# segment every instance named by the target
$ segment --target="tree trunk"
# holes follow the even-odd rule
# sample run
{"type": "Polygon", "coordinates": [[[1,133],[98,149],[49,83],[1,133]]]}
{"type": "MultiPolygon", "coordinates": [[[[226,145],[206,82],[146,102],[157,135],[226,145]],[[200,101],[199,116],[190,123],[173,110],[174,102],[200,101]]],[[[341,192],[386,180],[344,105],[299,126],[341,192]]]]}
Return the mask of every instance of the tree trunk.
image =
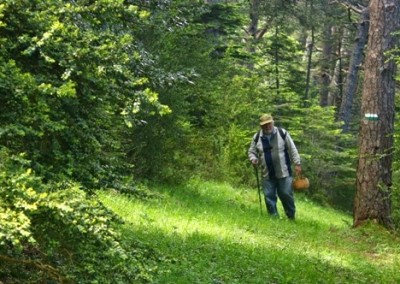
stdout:
{"type": "Polygon", "coordinates": [[[332,64],[332,49],[333,51],[332,44],[332,26],[327,24],[324,28],[323,39],[322,60],[321,64],[320,83],[321,87],[320,92],[320,106],[328,106],[328,99],[330,82],[332,77],[331,72],[333,68],[331,68],[332,64]]]}
{"type": "Polygon", "coordinates": [[[311,98],[309,97],[310,85],[311,74],[312,62],[312,56],[314,45],[314,39],[315,41],[314,34],[314,27],[311,27],[311,36],[310,40],[307,45],[307,67],[306,84],[304,98],[305,103],[307,104],[309,103],[306,103],[307,100],[311,98]]]}
{"type": "MultiPolygon", "coordinates": [[[[331,75],[329,88],[328,99],[328,106],[337,106],[341,99],[341,90],[340,86],[341,82],[341,75],[343,71],[341,70],[342,66],[342,61],[341,59],[343,55],[342,54],[343,39],[345,36],[344,34],[345,30],[337,27],[333,27],[333,33],[332,31],[333,36],[336,40],[335,49],[334,48],[332,59],[334,68],[331,75]]],[[[337,116],[335,113],[335,117],[337,116]]]]}
{"type": "MultiPolygon", "coordinates": [[[[276,94],[278,99],[280,99],[280,82],[279,77],[280,79],[279,68],[280,60],[279,55],[278,44],[275,44],[274,53],[275,72],[275,77],[276,94]]],[[[278,42],[279,29],[277,25],[275,28],[275,41],[278,42]]]]}
{"type": "Polygon", "coordinates": [[[259,0],[254,0],[250,1],[250,24],[248,30],[249,34],[255,39],[257,38],[258,28],[259,14],[259,10],[260,4],[259,0]]]}
{"type": "Polygon", "coordinates": [[[362,12],[360,22],[358,25],[358,29],[356,38],[351,58],[348,75],[347,74],[346,84],[341,103],[339,114],[339,119],[343,121],[344,123],[342,128],[343,132],[348,132],[351,119],[351,115],[353,103],[357,87],[358,78],[359,70],[362,64],[364,47],[367,41],[368,36],[369,22],[369,12],[367,7],[362,12]]]}
{"type": "MultiPolygon", "coordinates": [[[[309,98],[310,84],[311,74],[312,62],[312,58],[315,41],[314,35],[315,29],[314,31],[314,26],[311,22],[311,37],[310,41],[307,46],[307,67],[306,84],[304,97],[305,105],[308,105],[307,100],[311,98],[309,98]]],[[[314,11],[313,7],[313,3],[314,2],[310,1],[310,6],[309,11],[310,15],[312,15],[314,11]]],[[[307,6],[307,2],[306,0],[306,4],[307,6]]]]}
{"type": "Polygon", "coordinates": [[[340,68],[339,60],[338,58],[335,62],[335,66],[334,70],[332,74],[332,79],[331,77],[330,82],[328,90],[329,90],[328,97],[328,106],[333,106],[335,105],[337,101],[337,97],[339,96],[338,85],[340,68]]]}
{"type": "Polygon", "coordinates": [[[391,206],[392,164],[394,124],[394,106],[395,84],[394,78],[396,65],[394,61],[387,57],[385,53],[396,46],[395,37],[392,33],[399,26],[399,14],[400,0],[371,0],[369,5],[370,17],[368,48],[365,63],[365,76],[363,84],[363,89],[361,111],[364,118],[360,125],[359,150],[359,157],[356,182],[357,188],[354,206],[354,216],[353,225],[358,226],[369,220],[375,221],[389,228],[393,227],[391,216],[391,206]],[[377,118],[369,114],[377,114],[377,118]]]}

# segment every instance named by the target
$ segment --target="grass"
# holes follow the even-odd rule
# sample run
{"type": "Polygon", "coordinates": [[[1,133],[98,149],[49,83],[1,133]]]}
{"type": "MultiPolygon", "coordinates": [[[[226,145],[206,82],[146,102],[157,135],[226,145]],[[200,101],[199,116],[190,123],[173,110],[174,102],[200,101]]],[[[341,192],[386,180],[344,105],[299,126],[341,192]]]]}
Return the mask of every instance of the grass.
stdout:
{"type": "Polygon", "coordinates": [[[297,218],[294,222],[283,217],[274,219],[267,217],[264,203],[261,215],[257,193],[254,189],[235,189],[225,184],[206,182],[194,179],[185,186],[176,187],[158,186],[152,189],[160,194],[160,198],[148,200],[136,200],[114,192],[98,192],[104,204],[115,212],[125,220],[123,232],[126,239],[134,244],[137,240],[152,248],[165,258],[159,262],[152,283],[323,283],[400,283],[400,244],[398,236],[372,224],[356,230],[351,228],[352,220],[351,216],[312,204],[304,194],[296,194],[297,218]]]}

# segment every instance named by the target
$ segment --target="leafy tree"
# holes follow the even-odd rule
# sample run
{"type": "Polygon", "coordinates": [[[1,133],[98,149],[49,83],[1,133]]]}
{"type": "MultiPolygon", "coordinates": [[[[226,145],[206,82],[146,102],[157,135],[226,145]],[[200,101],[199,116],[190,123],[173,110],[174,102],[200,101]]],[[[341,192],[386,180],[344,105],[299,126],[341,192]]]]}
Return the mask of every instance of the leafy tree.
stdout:
{"type": "Polygon", "coordinates": [[[150,277],[147,272],[149,268],[143,262],[142,250],[137,250],[135,255],[124,248],[118,236],[114,216],[103,207],[93,195],[87,195],[81,188],[92,189],[114,185],[129,169],[122,151],[122,136],[128,124],[136,122],[136,116],[145,106],[156,111],[168,111],[167,107],[161,105],[142,71],[142,67],[150,65],[133,33],[148,15],[136,6],[125,4],[121,1],[22,1],[6,1],[0,4],[0,135],[1,154],[0,215],[0,243],[1,279],[13,281],[15,272],[24,267],[20,279],[24,282],[70,281],[88,283],[147,281],[150,277]]]}
{"type": "Polygon", "coordinates": [[[152,64],[142,55],[146,52],[140,48],[133,32],[147,14],[139,10],[137,6],[125,5],[119,1],[101,1],[90,3],[86,1],[7,1],[3,7],[2,26],[1,31],[3,44],[1,49],[2,75],[2,110],[0,120],[2,124],[1,143],[17,152],[26,152],[33,164],[33,168],[41,175],[49,179],[54,179],[63,176],[72,178],[90,186],[97,184],[106,184],[113,179],[113,174],[126,168],[121,148],[119,136],[126,123],[132,123],[143,105],[153,106],[155,110],[166,108],[159,104],[156,94],[149,87],[148,80],[139,67],[152,64]]]}
{"type": "Polygon", "coordinates": [[[135,144],[135,140],[139,142],[139,146],[129,151],[130,159],[136,163],[135,171],[136,175],[152,179],[159,179],[172,181],[182,181],[194,172],[211,173],[210,167],[215,166],[216,156],[215,139],[211,138],[215,133],[214,126],[220,123],[217,117],[222,111],[219,99],[224,90],[219,87],[229,83],[226,79],[225,74],[234,74],[228,62],[224,59],[227,54],[237,49],[231,46],[232,31],[236,29],[241,20],[236,6],[224,5],[197,5],[189,1],[173,2],[165,6],[157,6],[152,11],[150,19],[151,26],[138,36],[143,39],[143,43],[151,53],[156,54],[156,69],[152,71],[151,87],[159,93],[160,102],[169,106],[172,112],[166,116],[154,116],[150,113],[143,113],[138,117],[146,123],[132,128],[132,134],[128,133],[127,146],[135,144]],[[160,78],[155,72],[168,75],[160,78]]]}

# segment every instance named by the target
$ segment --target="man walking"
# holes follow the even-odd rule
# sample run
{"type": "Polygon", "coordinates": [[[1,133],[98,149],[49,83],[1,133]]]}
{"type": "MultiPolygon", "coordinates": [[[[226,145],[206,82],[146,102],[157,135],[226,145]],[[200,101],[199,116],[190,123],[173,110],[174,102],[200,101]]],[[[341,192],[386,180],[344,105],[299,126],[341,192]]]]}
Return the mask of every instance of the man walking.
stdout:
{"type": "Polygon", "coordinates": [[[300,157],[293,141],[288,132],[281,128],[275,127],[273,117],[269,114],[263,114],[260,118],[260,124],[261,130],[254,135],[248,153],[248,157],[254,166],[261,166],[263,179],[262,185],[264,193],[265,201],[268,213],[273,216],[279,216],[277,208],[277,197],[281,201],[287,217],[294,220],[296,211],[292,183],[292,174],[291,161],[295,166],[295,174],[298,175],[301,173],[301,166],[300,157]]]}

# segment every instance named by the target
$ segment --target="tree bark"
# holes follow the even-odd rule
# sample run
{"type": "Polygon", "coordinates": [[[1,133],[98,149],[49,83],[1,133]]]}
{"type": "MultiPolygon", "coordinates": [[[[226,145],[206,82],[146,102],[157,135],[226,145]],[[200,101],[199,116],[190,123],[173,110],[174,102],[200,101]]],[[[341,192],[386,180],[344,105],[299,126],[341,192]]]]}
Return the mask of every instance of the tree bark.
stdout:
{"type": "Polygon", "coordinates": [[[363,53],[366,42],[367,42],[369,25],[369,11],[366,7],[362,12],[354,45],[347,77],[346,84],[341,103],[339,114],[339,119],[344,122],[342,129],[343,132],[348,132],[351,119],[351,115],[353,104],[354,99],[357,88],[358,78],[359,71],[362,64],[363,58],[363,53]]]}
{"type": "MultiPolygon", "coordinates": [[[[274,54],[275,72],[275,78],[276,94],[278,99],[280,99],[280,79],[279,66],[280,62],[278,46],[279,45],[275,44],[274,54]]],[[[275,28],[275,38],[276,42],[278,41],[279,29],[279,28],[277,25],[275,28]]],[[[280,101],[279,103],[281,103],[280,101]]]]}
{"type": "Polygon", "coordinates": [[[321,87],[320,94],[320,106],[324,107],[328,106],[329,96],[329,88],[332,76],[330,75],[334,69],[332,66],[332,53],[333,48],[332,35],[332,26],[329,24],[324,27],[322,56],[320,82],[321,87]]]}
{"type": "Polygon", "coordinates": [[[312,60],[313,50],[315,41],[314,34],[314,27],[311,27],[311,35],[310,42],[307,43],[307,67],[306,84],[304,98],[305,103],[308,99],[310,99],[309,93],[310,89],[310,80],[311,76],[312,60]]]}
{"type": "Polygon", "coordinates": [[[334,106],[338,100],[339,92],[338,86],[339,78],[339,72],[341,72],[340,67],[340,62],[338,58],[335,62],[335,66],[334,70],[332,74],[332,78],[330,80],[328,98],[328,106],[334,106]]]}
{"type": "MultiPolygon", "coordinates": [[[[311,74],[312,60],[313,51],[315,42],[314,33],[315,32],[313,23],[312,25],[311,23],[311,37],[310,41],[307,46],[307,67],[306,84],[304,98],[305,104],[308,104],[307,101],[309,99],[310,83],[311,74]]],[[[310,15],[312,15],[314,11],[313,7],[313,3],[314,2],[310,1],[310,15]]],[[[306,4],[307,6],[307,2],[306,0],[306,4]]]]}
{"type": "MultiPolygon", "coordinates": [[[[342,73],[343,73],[342,66],[342,58],[344,53],[345,53],[342,49],[344,39],[345,35],[344,36],[345,30],[341,28],[333,27],[334,31],[333,32],[334,38],[336,38],[335,51],[334,49],[332,59],[334,67],[330,80],[328,98],[328,106],[337,106],[341,102],[341,98],[342,94],[341,95],[342,73]]],[[[338,117],[338,111],[335,115],[335,117],[338,117]]]]}
{"type": "Polygon", "coordinates": [[[259,14],[259,10],[260,4],[259,0],[251,0],[250,3],[250,24],[248,30],[249,34],[255,39],[257,38],[258,28],[259,14]]]}
{"type": "Polygon", "coordinates": [[[391,216],[392,159],[393,152],[394,115],[394,106],[395,84],[394,78],[396,65],[393,59],[387,57],[386,52],[390,50],[396,46],[396,39],[393,33],[399,25],[399,14],[400,0],[371,0],[369,5],[370,17],[370,23],[367,55],[366,56],[361,111],[364,118],[360,125],[359,150],[359,157],[356,182],[357,189],[355,198],[353,226],[358,226],[369,220],[379,223],[389,228],[393,227],[391,216]],[[372,118],[367,114],[377,114],[378,118],[372,118]]]}

